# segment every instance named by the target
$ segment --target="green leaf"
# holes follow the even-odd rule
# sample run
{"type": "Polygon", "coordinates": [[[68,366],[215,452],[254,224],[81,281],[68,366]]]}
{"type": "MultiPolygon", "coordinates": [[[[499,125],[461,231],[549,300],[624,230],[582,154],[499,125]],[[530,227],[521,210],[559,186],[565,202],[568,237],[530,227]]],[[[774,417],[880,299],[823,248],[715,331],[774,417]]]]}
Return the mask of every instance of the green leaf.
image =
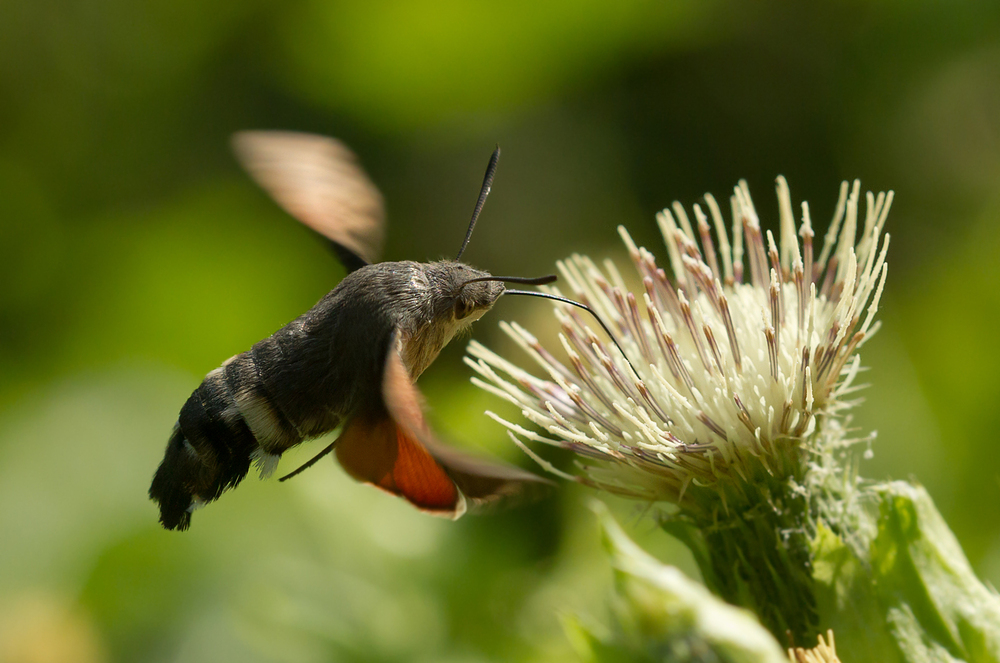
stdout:
{"type": "Polygon", "coordinates": [[[822,627],[835,630],[839,651],[850,661],[955,661],[1000,662],[1000,596],[978,580],[959,544],[923,488],[902,481],[865,487],[861,502],[870,504],[867,514],[849,513],[850,524],[831,522],[832,528],[820,523],[812,544],[817,598],[822,627]],[[851,534],[852,540],[847,542],[833,530],[851,534]]]}
{"type": "Polygon", "coordinates": [[[910,660],[935,660],[1000,661],[1000,596],[979,581],[960,546],[924,488],[903,482],[894,482],[877,487],[879,503],[878,533],[871,547],[872,570],[879,598],[885,606],[890,628],[910,660]],[[915,632],[922,635],[919,642],[913,641],[915,632]]]}

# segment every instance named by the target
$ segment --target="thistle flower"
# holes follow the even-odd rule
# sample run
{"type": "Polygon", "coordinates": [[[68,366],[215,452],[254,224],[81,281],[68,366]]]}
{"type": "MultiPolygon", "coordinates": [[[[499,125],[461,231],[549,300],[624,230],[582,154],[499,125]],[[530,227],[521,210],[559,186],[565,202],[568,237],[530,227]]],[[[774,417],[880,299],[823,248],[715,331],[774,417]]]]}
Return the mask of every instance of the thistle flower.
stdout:
{"type": "MultiPolygon", "coordinates": [[[[807,644],[832,627],[846,661],[1000,660],[1000,595],[980,582],[925,490],[904,482],[861,482],[849,455],[837,452],[847,446],[845,416],[860,368],[858,349],[877,329],[875,318],[886,278],[889,237],[882,233],[893,194],[869,194],[860,210],[860,183],[843,184],[830,228],[817,257],[808,206],[804,202],[797,233],[787,183],[777,178],[780,233],[763,232],[744,181],[731,196],[732,230],[728,235],[719,207],[710,195],[693,208],[694,225],[679,203],[657,216],[672,271],[671,277],[619,227],[639,278],[625,278],[609,260],[600,268],[587,257],[574,256],[558,265],[575,298],[593,309],[599,325],[564,303],[557,305],[562,352],[551,351],[516,323],[503,328],[542,368],[539,378],[478,344],[471,343],[466,361],[480,374],[475,383],[517,405],[527,420],[546,434],[491,414],[529,454],[549,470],[559,473],[525,445],[524,439],[570,449],[580,456],[581,474],[562,476],[616,494],[677,504],[659,523],[688,546],[707,586],[729,603],[750,608],[778,641],[807,644]]],[[[835,660],[832,637],[814,650],[793,650],[792,661],[835,660]]],[[[650,624],[659,611],[637,604],[639,623],[650,624]]],[[[648,631],[645,642],[660,643],[666,631],[648,631]]]]}
{"type": "MultiPolygon", "coordinates": [[[[843,183],[833,220],[817,258],[808,204],[802,203],[798,233],[786,180],[776,179],[781,222],[777,241],[770,230],[763,232],[745,181],[741,181],[731,197],[732,229],[729,235],[716,199],[706,193],[707,215],[700,204],[693,205],[694,225],[679,202],[657,216],[673,275],[659,267],[652,253],[635,245],[625,228],[619,226],[641,286],[633,291],[611,260],[599,265],[579,254],[557,265],[574,298],[593,309],[611,339],[579,311],[562,304],[556,306],[564,360],[542,346],[530,332],[514,323],[502,327],[535,361],[545,374],[538,378],[473,341],[466,360],[484,379],[472,378],[477,385],[515,404],[546,436],[488,412],[511,431],[513,439],[546,468],[558,473],[523,444],[519,438],[570,449],[585,459],[580,476],[563,476],[619,495],[685,504],[685,493],[715,494],[727,510],[758,477],[799,478],[824,424],[850,406],[860,365],[857,350],[876,330],[875,316],[886,277],[889,237],[882,232],[894,194],[867,194],[863,216],[859,210],[860,182],[843,183]]],[[[709,515],[715,500],[689,497],[686,508],[709,515]]]]}

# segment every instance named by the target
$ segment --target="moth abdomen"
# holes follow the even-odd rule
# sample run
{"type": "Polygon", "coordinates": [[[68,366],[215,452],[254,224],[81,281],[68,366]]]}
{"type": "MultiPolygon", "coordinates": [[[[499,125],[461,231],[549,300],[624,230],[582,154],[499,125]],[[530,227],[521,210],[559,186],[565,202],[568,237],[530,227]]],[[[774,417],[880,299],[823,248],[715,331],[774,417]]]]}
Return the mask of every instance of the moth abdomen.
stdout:
{"type": "Polygon", "coordinates": [[[239,380],[230,384],[235,393],[246,394],[247,398],[239,398],[241,410],[248,421],[259,418],[261,436],[256,425],[250,424],[265,450],[279,453],[304,440],[313,438],[333,430],[352,407],[353,376],[338,367],[346,356],[341,346],[333,342],[339,325],[326,306],[329,295],[309,311],[253,346],[247,357],[255,368],[252,376],[241,370],[239,380]]]}
{"type": "Polygon", "coordinates": [[[189,525],[191,512],[200,506],[218,498],[223,491],[238,484],[248,473],[251,462],[260,449],[257,439],[241,413],[227,382],[224,368],[219,368],[208,374],[203,382],[191,395],[181,410],[178,421],[168,442],[166,453],[154,477],[149,494],[160,505],[161,521],[167,529],[186,529],[189,525]]]}
{"type": "Polygon", "coordinates": [[[255,458],[261,466],[262,476],[266,476],[275,468],[267,466],[275,464],[281,453],[302,441],[303,437],[266,385],[263,375],[270,363],[266,355],[258,354],[262,348],[268,347],[273,336],[254,345],[251,351],[242,353],[228,360],[221,369],[224,375],[224,383],[236,412],[228,412],[230,416],[238,413],[249,428],[258,446],[255,458]]]}

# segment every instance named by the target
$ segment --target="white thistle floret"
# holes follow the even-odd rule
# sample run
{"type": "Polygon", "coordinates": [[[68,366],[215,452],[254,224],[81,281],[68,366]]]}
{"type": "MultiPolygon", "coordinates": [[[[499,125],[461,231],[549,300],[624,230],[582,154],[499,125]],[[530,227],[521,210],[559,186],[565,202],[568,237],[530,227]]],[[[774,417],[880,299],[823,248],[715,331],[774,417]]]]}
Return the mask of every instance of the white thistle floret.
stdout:
{"type": "Polygon", "coordinates": [[[612,492],[642,499],[680,501],[690,485],[709,486],[728,476],[746,481],[761,469],[775,475],[787,453],[806,448],[820,421],[846,410],[860,366],[856,350],[879,326],[873,322],[886,277],[889,236],[882,231],[894,193],[867,194],[864,218],[859,220],[860,182],[843,183],[834,217],[818,258],[814,257],[809,205],[803,202],[798,234],[785,178],[777,178],[780,219],[779,241],[762,230],[745,181],[740,182],[730,200],[733,218],[731,244],[719,207],[710,193],[705,196],[708,216],[697,203],[693,207],[695,226],[679,202],[657,215],[673,275],[670,279],[648,250],[636,246],[623,226],[618,229],[641,279],[643,293],[631,293],[614,264],[606,260],[602,268],[579,254],[557,265],[574,298],[590,306],[612,331],[615,343],[581,310],[556,304],[564,361],[542,346],[534,336],[515,323],[500,325],[539,365],[546,375],[539,379],[474,341],[465,360],[480,375],[472,382],[520,407],[525,418],[551,436],[543,436],[491,413],[487,414],[507,427],[519,445],[540,461],[518,438],[571,449],[588,461],[578,481],[612,492]],[[712,243],[712,225],[719,245],[712,243]]]}

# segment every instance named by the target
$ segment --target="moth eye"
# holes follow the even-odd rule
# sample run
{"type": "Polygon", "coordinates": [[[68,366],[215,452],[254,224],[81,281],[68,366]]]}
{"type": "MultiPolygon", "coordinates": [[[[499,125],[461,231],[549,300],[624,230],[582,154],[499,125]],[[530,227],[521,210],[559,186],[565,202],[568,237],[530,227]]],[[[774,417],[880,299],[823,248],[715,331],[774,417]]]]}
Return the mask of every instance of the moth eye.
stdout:
{"type": "Polygon", "coordinates": [[[473,304],[460,300],[455,303],[455,319],[460,320],[470,315],[474,307],[473,304]]]}

